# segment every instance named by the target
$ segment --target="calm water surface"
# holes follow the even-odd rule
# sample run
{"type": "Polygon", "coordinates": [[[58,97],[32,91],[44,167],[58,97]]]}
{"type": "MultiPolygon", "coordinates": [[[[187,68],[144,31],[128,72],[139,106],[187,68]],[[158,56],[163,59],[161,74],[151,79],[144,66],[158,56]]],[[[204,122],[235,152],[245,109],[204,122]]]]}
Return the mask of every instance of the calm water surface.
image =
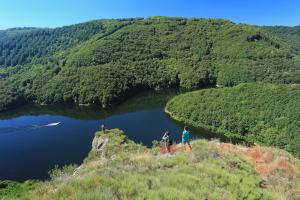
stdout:
{"type": "MultiPolygon", "coordinates": [[[[48,171],[54,168],[55,165],[62,166],[68,164],[80,164],[87,155],[91,148],[91,142],[95,133],[103,122],[109,128],[119,128],[125,131],[128,138],[148,146],[151,146],[153,140],[160,140],[164,131],[168,130],[171,131],[175,140],[180,141],[180,134],[184,125],[170,119],[163,111],[164,105],[176,92],[166,92],[162,93],[148,92],[132,98],[113,109],[109,109],[104,110],[97,107],[53,106],[27,106],[14,110],[8,112],[0,113],[0,180],[6,179],[20,181],[28,179],[44,179],[48,177],[48,171]]],[[[220,136],[205,130],[192,128],[192,137],[201,138],[216,138],[220,136]]]]}

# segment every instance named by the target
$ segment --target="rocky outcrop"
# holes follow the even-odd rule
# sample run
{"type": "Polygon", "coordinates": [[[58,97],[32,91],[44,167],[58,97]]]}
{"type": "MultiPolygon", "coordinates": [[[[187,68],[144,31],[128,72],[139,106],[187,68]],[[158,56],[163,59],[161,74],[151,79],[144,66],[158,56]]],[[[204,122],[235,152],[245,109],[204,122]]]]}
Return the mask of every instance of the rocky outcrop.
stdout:
{"type": "Polygon", "coordinates": [[[106,137],[94,137],[92,144],[92,151],[97,152],[101,152],[105,147],[109,141],[110,140],[106,137]]]}
{"type": "Polygon", "coordinates": [[[92,148],[87,159],[88,160],[110,160],[116,157],[116,155],[119,155],[122,148],[126,147],[127,144],[131,142],[131,141],[126,138],[126,136],[122,130],[118,129],[111,129],[109,130],[96,132],[95,136],[92,142],[92,148]]]}

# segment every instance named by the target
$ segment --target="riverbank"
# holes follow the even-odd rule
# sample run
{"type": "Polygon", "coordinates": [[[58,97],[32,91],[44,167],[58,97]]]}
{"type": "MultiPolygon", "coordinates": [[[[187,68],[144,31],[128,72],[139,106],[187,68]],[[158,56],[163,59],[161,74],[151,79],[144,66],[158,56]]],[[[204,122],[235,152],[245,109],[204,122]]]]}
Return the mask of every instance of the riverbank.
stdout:
{"type": "Polygon", "coordinates": [[[192,142],[193,150],[189,154],[180,152],[169,156],[162,156],[159,152],[159,146],[148,148],[127,139],[123,131],[116,129],[112,129],[106,133],[97,132],[92,143],[92,149],[82,165],[78,167],[66,167],[62,170],[53,170],[50,181],[37,183],[32,190],[27,191],[16,197],[14,192],[6,195],[7,199],[103,199],[197,199],[201,198],[214,199],[221,197],[225,199],[297,199],[299,195],[299,161],[283,151],[271,148],[265,150],[278,155],[285,156],[295,168],[293,172],[279,168],[275,170],[270,179],[266,180],[256,170],[244,154],[237,151],[226,150],[221,147],[223,143],[210,142],[206,140],[196,140],[192,142]],[[264,188],[263,181],[267,181],[268,187],[264,188]]]}
{"type": "MultiPolygon", "coordinates": [[[[152,141],[161,139],[163,133],[167,130],[171,132],[174,140],[178,142],[181,140],[181,134],[184,124],[179,123],[169,118],[164,112],[164,107],[168,100],[176,95],[178,91],[164,91],[163,93],[159,92],[147,92],[132,98],[117,107],[109,109],[100,109],[96,107],[53,106],[45,106],[41,107],[31,106],[27,106],[8,112],[0,114],[0,155],[1,159],[0,172],[0,179],[5,180],[24,181],[28,179],[33,179],[44,180],[49,178],[48,171],[52,169],[57,165],[60,167],[71,164],[80,164],[89,153],[91,144],[95,131],[99,130],[101,124],[105,124],[108,128],[117,127],[123,130],[129,138],[137,143],[141,143],[148,147],[152,147],[152,141]],[[58,126],[42,126],[56,122],[61,122],[58,126]]],[[[191,130],[191,138],[206,138],[204,139],[219,138],[222,142],[226,140],[211,132],[197,128],[191,130]]]]}
{"type": "Polygon", "coordinates": [[[165,108],[165,112],[178,121],[197,127],[203,127],[231,138],[245,141],[262,145],[278,147],[290,152],[294,155],[299,157],[300,144],[299,125],[300,116],[298,111],[300,108],[300,84],[276,84],[254,83],[248,84],[241,84],[237,86],[228,88],[207,89],[187,93],[176,96],[168,102],[165,108]]]}

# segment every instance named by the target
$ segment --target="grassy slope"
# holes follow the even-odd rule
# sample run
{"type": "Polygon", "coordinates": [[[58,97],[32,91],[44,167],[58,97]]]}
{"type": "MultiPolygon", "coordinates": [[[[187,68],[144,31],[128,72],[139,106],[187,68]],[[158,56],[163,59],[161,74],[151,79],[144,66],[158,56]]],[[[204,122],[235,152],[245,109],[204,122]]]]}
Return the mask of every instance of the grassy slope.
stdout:
{"type": "Polygon", "coordinates": [[[120,101],[130,95],[146,88],[157,89],[171,87],[181,87],[192,88],[206,85],[217,84],[226,86],[246,82],[260,81],[282,83],[299,82],[299,57],[288,44],[256,27],[245,25],[238,25],[226,20],[170,18],[161,17],[142,19],[106,20],[95,21],[54,29],[41,29],[11,35],[7,37],[0,38],[0,110],[6,109],[17,104],[29,102],[44,103],[74,102],[80,104],[100,103],[106,105],[114,101],[120,101]]]}
{"type": "MultiPolygon", "coordinates": [[[[108,140],[108,143],[102,146],[100,151],[93,150],[81,166],[74,171],[69,167],[62,171],[57,170],[53,173],[51,181],[47,181],[36,185],[34,190],[29,191],[17,198],[12,191],[10,198],[17,199],[123,199],[220,199],[296,199],[299,194],[299,186],[296,179],[300,177],[298,172],[290,176],[281,170],[277,171],[273,177],[274,184],[271,189],[264,189],[259,187],[260,177],[244,156],[235,154],[228,151],[221,151],[214,145],[204,140],[198,140],[193,143],[193,151],[189,154],[178,153],[171,157],[162,156],[158,154],[158,148],[149,149],[125,139],[123,132],[117,129],[114,129],[105,134],[98,132],[95,139],[108,140]]],[[[298,162],[285,153],[293,162],[296,166],[298,162]]]]}
{"type": "Polygon", "coordinates": [[[241,138],[248,141],[275,146],[285,149],[294,154],[299,156],[300,145],[299,122],[300,116],[298,110],[300,110],[300,86],[296,84],[287,85],[263,84],[254,83],[256,84],[243,84],[230,88],[222,88],[197,91],[180,95],[169,101],[166,107],[166,111],[173,117],[178,120],[197,126],[205,127],[224,134],[229,137],[236,138],[241,138]]]}

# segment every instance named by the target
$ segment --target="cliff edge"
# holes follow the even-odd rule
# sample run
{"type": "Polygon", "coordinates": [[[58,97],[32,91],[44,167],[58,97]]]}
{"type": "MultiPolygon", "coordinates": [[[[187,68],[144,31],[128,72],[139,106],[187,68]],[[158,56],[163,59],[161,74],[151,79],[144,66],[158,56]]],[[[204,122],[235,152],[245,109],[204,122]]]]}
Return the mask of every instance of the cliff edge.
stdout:
{"type": "Polygon", "coordinates": [[[247,157],[247,153],[253,155],[245,147],[222,143],[216,141],[196,140],[192,142],[193,151],[186,153],[179,151],[170,155],[161,155],[159,146],[147,148],[128,139],[120,129],[111,129],[105,133],[97,132],[92,143],[92,148],[88,156],[79,167],[65,167],[52,173],[50,181],[37,183],[33,189],[18,196],[4,196],[3,199],[102,199],[199,199],[299,199],[300,192],[299,188],[299,161],[286,152],[277,149],[261,147],[261,151],[271,153],[275,156],[279,155],[286,158],[286,160],[293,168],[276,168],[267,177],[263,177],[256,168],[252,161],[247,157]]]}

